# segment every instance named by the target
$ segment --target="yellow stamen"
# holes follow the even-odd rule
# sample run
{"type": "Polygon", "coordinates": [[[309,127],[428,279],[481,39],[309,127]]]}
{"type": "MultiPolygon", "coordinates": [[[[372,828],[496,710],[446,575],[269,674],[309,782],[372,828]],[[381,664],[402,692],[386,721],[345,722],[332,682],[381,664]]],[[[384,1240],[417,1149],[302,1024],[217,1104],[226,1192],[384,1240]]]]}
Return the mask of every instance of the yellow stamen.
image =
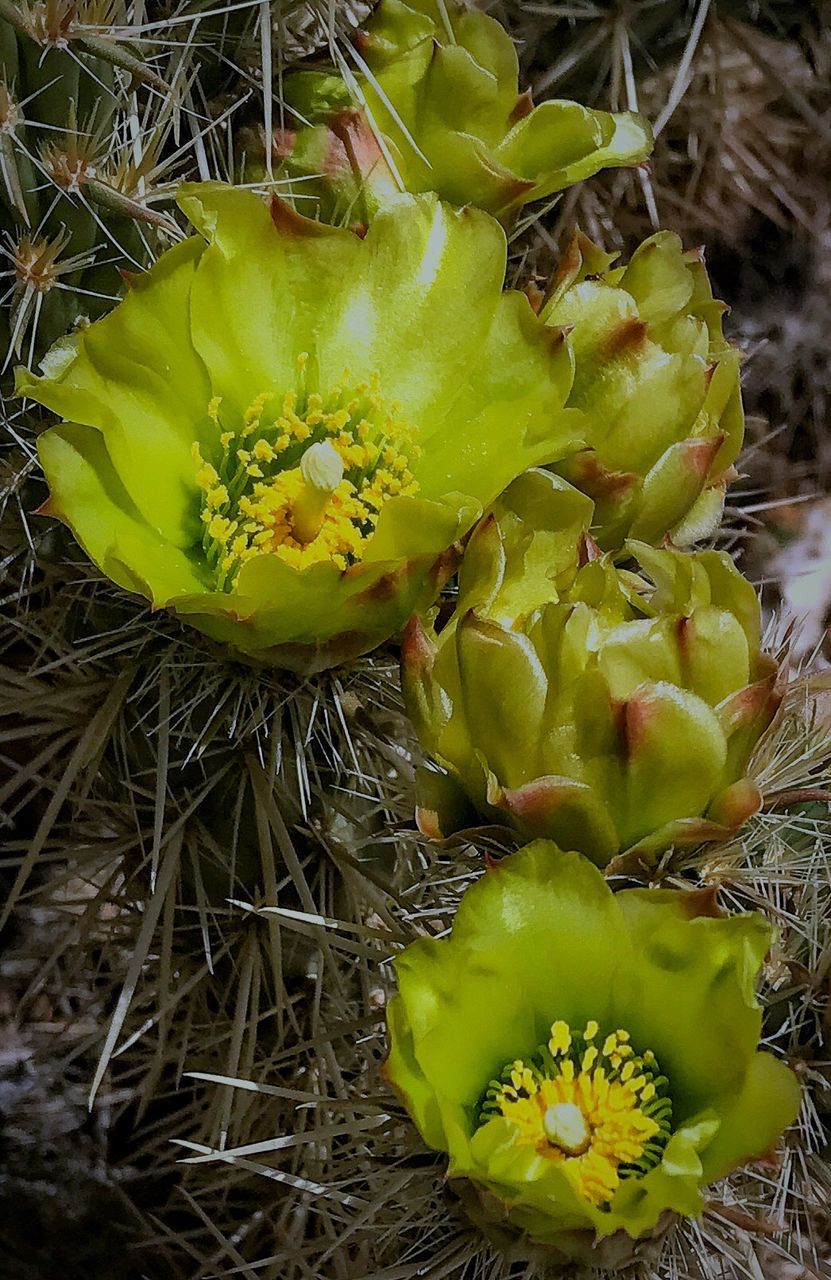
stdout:
{"type": "MultiPolygon", "coordinates": [[[[382,508],[394,495],[413,495],[419,490],[411,468],[418,455],[411,427],[400,420],[400,407],[383,403],[378,374],[359,386],[350,386],[348,370],[328,393],[308,389],[309,356],[305,352],[298,357],[296,387],[258,395],[246,409],[237,427],[219,432],[219,448],[206,458],[197,443],[193,449],[197,485],[202,491],[203,544],[220,590],[232,590],[243,565],[256,555],[275,554],[298,569],[326,560],[342,571],[361,559],[382,508]]],[[[209,417],[218,422],[219,398],[209,404],[209,417]]]]}
{"type": "Polygon", "coordinates": [[[653,1052],[639,1053],[631,1046],[629,1033],[621,1028],[603,1038],[602,1049],[591,1043],[599,1034],[599,1024],[591,1019],[583,1032],[573,1031],[565,1021],[554,1021],[547,1046],[527,1062],[517,1059],[502,1072],[502,1083],[492,1083],[482,1113],[482,1124],[499,1115],[513,1126],[516,1144],[533,1146],[540,1155],[562,1165],[578,1192],[597,1206],[610,1203],[623,1177],[641,1176],[657,1163],[671,1130],[671,1104],[653,1052]]]}
{"type": "Polygon", "coordinates": [[[563,1021],[557,1021],[552,1025],[549,1046],[550,1052],[555,1055],[567,1052],[571,1044],[571,1036],[568,1024],[563,1021]]]}

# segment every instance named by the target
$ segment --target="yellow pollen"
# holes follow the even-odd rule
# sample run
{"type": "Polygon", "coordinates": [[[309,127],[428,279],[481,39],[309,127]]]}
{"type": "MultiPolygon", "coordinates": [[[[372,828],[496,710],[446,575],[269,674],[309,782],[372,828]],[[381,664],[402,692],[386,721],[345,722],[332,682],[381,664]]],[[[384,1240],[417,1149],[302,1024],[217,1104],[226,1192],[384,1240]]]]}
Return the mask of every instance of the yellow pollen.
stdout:
{"type": "Polygon", "coordinates": [[[551,1032],[551,1036],[549,1040],[549,1049],[553,1055],[567,1052],[571,1044],[571,1036],[568,1024],[563,1021],[557,1021],[552,1025],[551,1032]]]}
{"type": "Polygon", "coordinates": [[[597,1059],[599,1050],[594,1046],[590,1046],[586,1051],[582,1058],[581,1068],[583,1072],[589,1072],[597,1059]]]}
{"type": "MultiPolygon", "coordinates": [[[[377,373],[360,386],[350,385],[348,370],[330,391],[306,390],[309,355],[303,352],[298,358],[296,388],[258,394],[244,412],[237,427],[219,433],[219,448],[193,445],[195,480],[201,496],[204,550],[219,590],[233,590],[242,566],[256,555],[275,554],[298,570],[326,560],[340,571],[361,560],[385,503],[399,495],[412,496],[419,490],[412,469],[419,454],[411,427],[400,419],[400,406],[384,403],[377,373]]],[[[219,426],[220,399],[216,396],[208,405],[208,417],[219,426]]]]}
{"type": "Polygon", "coordinates": [[[583,1032],[573,1031],[565,1021],[554,1021],[547,1044],[526,1062],[518,1058],[504,1069],[501,1080],[490,1084],[480,1118],[483,1124],[500,1116],[512,1126],[516,1145],[533,1147],[538,1154],[562,1166],[578,1193],[597,1206],[610,1204],[623,1178],[642,1176],[658,1163],[671,1131],[672,1103],[666,1091],[667,1084],[650,1050],[640,1054],[631,1046],[629,1033],[622,1029],[605,1036],[602,1048],[590,1043],[599,1033],[599,1023],[589,1020],[583,1032]]]}

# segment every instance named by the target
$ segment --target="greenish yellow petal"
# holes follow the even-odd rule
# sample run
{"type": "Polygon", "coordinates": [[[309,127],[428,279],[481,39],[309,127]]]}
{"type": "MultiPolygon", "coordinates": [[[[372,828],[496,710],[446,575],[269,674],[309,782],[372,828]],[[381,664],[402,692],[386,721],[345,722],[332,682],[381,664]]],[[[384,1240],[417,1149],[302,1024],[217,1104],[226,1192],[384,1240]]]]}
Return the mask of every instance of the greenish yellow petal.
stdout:
{"type": "Polygon", "coordinates": [[[585,108],[576,103],[558,100],[550,100],[540,104],[527,116],[518,122],[493,152],[501,163],[534,184],[524,200],[541,199],[589,177],[605,168],[639,163],[649,155],[653,144],[651,131],[643,118],[632,114],[614,115],[585,108]]]}
{"type": "Polygon", "coordinates": [[[45,514],[57,515],[68,524],[88,555],[101,570],[126,590],[140,592],[158,608],[180,593],[204,590],[204,580],[195,561],[151,527],[137,509],[114,467],[101,432],[89,426],[66,423],[43,432],[38,441],[38,451],[51,491],[45,514]]]}
{"type": "Polygon", "coordinates": [[[538,747],[548,684],[545,672],[528,638],[470,614],[460,623],[456,638],[461,679],[462,709],[472,737],[503,785],[517,786],[534,776],[539,767],[538,747]],[[503,691],[500,698],[481,698],[482,679],[503,691]]]}
{"type": "Polygon", "coordinates": [[[148,272],[133,279],[124,301],[108,315],[57,346],[47,358],[43,377],[18,370],[16,392],[39,402],[68,421],[94,427],[103,433],[109,458],[137,509],[160,535],[182,549],[190,546],[198,532],[198,506],[191,447],[201,428],[208,426],[207,407],[211,392],[207,374],[190,337],[190,298],[204,246],[194,237],[166,252],[148,272]]]}
{"type": "MultiPolygon", "coordinates": [[[[307,287],[315,293],[319,374],[323,382],[337,379],[346,365],[359,378],[378,370],[385,396],[401,403],[403,417],[419,430],[424,441],[454,415],[467,420],[469,411],[456,409],[456,388],[464,388],[484,365],[482,350],[498,320],[506,257],[505,235],[494,221],[476,209],[455,210],[427,195],[417,201],[404,197],[376,216],[363,241],[350,237],[357,249],[354,261],[342,260],[337,291],[323,293],[318,278],[310,278],[307,287]]],[[[528,379],[537,372],[530,349],[523,362],[528,379]]],[[[443,492],[461,487],[451,482],[443,492]]]]}
{"type": "Polygon", "coordinates": [[[791,1069],[768,1053],[760,1052],[752,1056],[741,1092],[736,1099],[720,1108],[720,1127],[714,1139],[707,1147],[702,1157],[704,1177],[710,1183],[745,1163],[771,1156],[783,1131],[795,1121],[800,1109],[801,1091],[797,1077],[791,1069]]]}
{"type": "Polygon", "coordinates": [[[441,1150],[447,1139],[442,1122],[438,1100],[434,1091],[424,1077],[413,1054],[412,1036],[408,1024],[406,1006],[401,996],[396,996],[387,1005],[387,1019],[390,1037],[390,1051],[384,1067],[384,1073],[400,1094],[410,1114],[427,1144],[441,1150]]]}
{"type": "Polygon", "coordinates": [[[662,918],[662,912],[644,912],[636,891],[619,893],[619,905],[628,923],[636,962],[631,974],[621,976],[617,995],[619,1016],[642,1041],[652,1047],[671,1080],[680,1120],[713,1106],[740,1090],[760,1037],[761,1013],[756,996],[756,983],[761,965],[775,934],[760,915],[746,914],[723,920],[662,918]]]}
{"type": "Polygon", "coordinates": [[[727,759],[726,742],[716,715],[702,699],[667,682],[659,681],[632,694],[623,707],[623,733],[626,768],[625,791],[621,819],[621,842],[626,847],[675,818],[692,816],[705,810],[719,789],[727,759]]]}
{"type": "MultiPolygon", "coordinates": [[[[548,842],[539,841],[489,869],[462,899],[449,941],[425,939],[406,950],[395,962],[398,985],[412,1035],[413,1053],[420,1070],[437,1093],[473,1113],[490,1079],[511,1059],[529,1053],[546,1038],[552,1021],[559,1017],[575,1024],[609,1016],[613,973],[630,961],[628,941],[613,897],[599,872],[579,855],[563,853],[548,842]]],[[[408,1078],[406,1071],[392,1082],[406,1091],[408,1078]]]]}
{"type": "MultiPolygon", "coordinates": [[[[222,397],[240,416],[258,394],[292,388],[296,380],[297,359],[304,351],[313,355],[322,315],[334,306],[360,268],[361,244],[356,236],[345,230],[317,227],[276,202],[269,204],[251,193],[218,183],[182,184],[177,202],[208,242],[193,285],[191,312],[192,339],[210,374],[212,394],[222,397]]],[[[341,376],[338,368],[332,381],[341,376]]]]}
{"type": "Polygon", "coordinates": [[[487,507],[516,475],[530,468],[572,451],[579,442],[580,422],[577,416],[561,412],[573,376],[569,346],[539,322],[523,294],[509,293],[502,296],[495,313],[494,322],[479,343],[475,358],[463,369],[459,369],[456,395],[445,404],[449,429],[438,435],[413,470],[427,497],[463,487],[487,507]]]}

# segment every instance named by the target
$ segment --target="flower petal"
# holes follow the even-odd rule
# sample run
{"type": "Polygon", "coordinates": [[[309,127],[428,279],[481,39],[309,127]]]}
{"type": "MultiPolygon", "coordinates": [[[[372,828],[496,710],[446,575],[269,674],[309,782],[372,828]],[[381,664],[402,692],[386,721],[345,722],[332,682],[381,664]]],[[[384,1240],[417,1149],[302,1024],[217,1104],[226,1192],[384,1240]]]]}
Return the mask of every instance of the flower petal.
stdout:
{"type": "Polygon", "coordinates": [[[135,279],[121,305],[46,357],[44,377],[18,370],[17,390],[71,421],[97,428],[103,433],[109,458],[136,507],[159,534],[183,548],[192,544],[199,536],[197,492],[191,448],[206,415],[211,388],[191,339],[189,307],[192,286],[204,246],[196,236],[167,251],[149,271],[135,279]]]}
{"type": "Polygon", "coordinates": [[[579,855],[564,853],[548,842],[537,841],[487,871],[462,899],[449,940],[423,940],[406,950],[395,962],[398,984],[412,1030],[414,1055],[424,1076],[439,1095],[469,1110],[471,1133],[477,1106],[490,1079],[510,1060],[530,1053],[547,1038],[552,1021],[561,1018],[573,1024],[609,1017],[613,975],[618,967],[631,964],[629,941],[614,898],[600,873],[579,855]]]}
{"type": "MultiPolygon", "coordinates": [[[[336,381],[347,365],[358,378],[379,372],[383,396],[400,403],[403,418],[420,430],[419,443],[423,444],[447,422],[470,416],[459,405],[458,389],[465,387],[483,358],[482,350],[500,303],[506,260],[506,240],[497,223],[478,209],[468,208],[456,211],[430,194],[417,197],[402,196],[373,219],[349,278],[321,307],[317,345],[321,381],[336,381]]],[[[451,483],[449,489],[473,490],[451,483]]],[[[425,496],[439,496],[435,487],[425,496]]]]}
{"type": "Polygon", "coordinates": [[[413,1052],[412,1033],[409,1024],[407,1007],[399,994],[390,1001],[387,1008],[387,1018],[390,1042],[389,1054],[383,1069],[385,1074],[401,1097],[426,1143],[436,1149],[445,1149],[447,1141],[436,1094],[423,1075],[413,1052]]]}
{"type": "Polygon", "coordinates": [[[704,1178],[711,1181],[750,1161],[769,1155],[783,1132],[794,1122],[800,1109],[801,1091],[797,1077],[785,1064],[766,1052],[757,1052],[751,1060],[742,1090],[735,1102],[721,1111],[721,1125],[715,1137],[703,1153],[704,1178]]]}
{"type": "Polygon", "coordinates": [[[562,100],[549,100],[540,104],[516,124],[494,151],[495,158],[519,176],[534,183],[533,190],[524,198],[536,200],[561,190],[606,168],[639,163],[649,155],[653,142],[651,130],[642,117],[629,113],[615,115],[590,109],[574,102],[562,100]]]}
{"type": "Polygon", "coordinates": [[[755,983],[761,964],[776,934],[759,914],[745,914],[726,919],[684,919],[656,909],[645,909],[644,891],[626,890],[616,896],[627,922],[636,963],[629,975],[620,975],[616,999],[622,1026],[626,1025],[641,1048],[652,1048],[671,1082],[677,1120],[682,1122],[704,1108],[717,1106],[741,1090],[761,1032],[761,1012],[755,994],[755,983]]]}
{"type": "Polygon", "coordinates": [[[159,607],[178,594],[203,590],[205,585],[196,566],[188,556],[149,525],[133,503],[110,459],[103,435],[93,427],[68,423],[50,429],[40,436],[37,449],[51,490],[45,512],[65,521],[94,563],[123,588],[141,593],[159,607]]]}
{"type": "Polygon", "coordinates": [[[488,506],[516,476],[534,466],[561,459],[580,446],[581,416],[562,410],[573,378],[571,352],[559,331],[551,330],[536,318],[525,295],[509,292],[500,298],[490,330],[481,337],[475,358],[460,374],[458,394],[447,401],[452,427],[436,433],[413,471],[425,496],[437,496],[448,490],[461,489],[488,506]]]}
{"type": "Polygon", "coordinates": [[[722,784],[727,756],[727,744],[717,716],[705,702],[687,690],[664,681],[646,683],[627,697],[622,710],[622,728],[626,769],[623,782],[620,827],[621,842],[624,849],[673,819],[696,816],[705,811],[722,784]]]}
{"type": "Polygon", "coordinates": [[[250,656],[307,672],[345,661],[366,652],[402,628],[412,613],[430,606],[453,565],[451,547],[473,514],[465,502],[442,504],[397,497],[385,505],[367,557],[344,572],[330,562],[319,562],[299,571],[277,555],[263,554],[243,564],[235,592],[194,594],[171,602],[175,611],[212,638],[250,656]]]}
{"type": "MultiPolygon", "coordinates": [[[[192,325],[194,342],[210,372],[214,394],[224,397],[239,414],[262,392],[283,393],[293,388],[297,379],[297,360],[301,353],[314,353],[323,316],[361,270],[362,244],[350,231],[316,224],[289,212],[278,202],[271,206],[252,193],[218,183],[182,184],[177,202],[209,243],[201,259],[192,294],[192,325]]],[[[343,372],[339,367],[333,381],[343,372]]]]}
{"type": "Polygon", "coordinates": [[[472,739],[487,759],[500,782],[510,787],[522,786],[539,772],[539,745],[548,684],[547,676],[528,637],[469,613],[460,623],[456,635],[463,712],[472,739]],[[481,692],[485,688],[501,690],[501,698],[489,698],[481,692]]]}

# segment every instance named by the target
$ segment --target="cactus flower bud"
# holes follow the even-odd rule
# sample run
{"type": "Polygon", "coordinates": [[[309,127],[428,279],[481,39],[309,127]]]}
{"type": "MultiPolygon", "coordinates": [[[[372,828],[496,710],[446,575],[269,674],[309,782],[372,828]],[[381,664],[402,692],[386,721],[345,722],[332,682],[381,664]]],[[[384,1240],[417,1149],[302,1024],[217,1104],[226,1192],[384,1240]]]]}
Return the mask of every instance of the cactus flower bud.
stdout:
{"type": "Polygon", "coordinates": [[[434,191],[455,205],[475,204],[509,224],[524,204],[558,192],[604,168],[640,163],[650,152],[653,140],[647,122],[632,113],[609,114],[566,101],[546,101],[535,108],[528,93],[519,94],[517,53],[507,32],[494,18],[452,0],[382,0],[356,39],[357,93],[353,96],[340,77],[328,72],[301,72],[287,80],[286,93],[297,123],[275,139],[275,159],[283,161],[285,174],[298,179],[294,191],[299,203],[316,197],[325,220],[365,218],[395,190],[434,191]]]}
{"type": "MultiPolygon", "coordinates": [[[[675,845],[725,837],[760,807],[761,795],[746,773],[750,755],[781,701],[776,663],[760,649],[760,609],[753,589],[723,552],[691,553],[629,541],[622,553],[602,555],[587,532],[592,519],[591,503],[559,477],[534,469],[514,482],[472,534],[460,573],[459,599],[454,614],[437,636],[414,618],[405,634],[402,661],[404,697],[423,744],[484,820],[506,822],[526,837],[543,836],[580,851],[602,866],[625,851],[650,856],[675,845]]],[[[425,803],[427,829],[445,832],[442,801],[425,803]]]]}
{"type": "Polygon", "coordinates": [[[626,267],[613,267],[614,255],[606,255],[579,232],[574,237],[540,312],[550,324],[571,327],[570,339],[575,355],[575,377],[569,404],[585,413],[585,446],[556,470],[595,501],[595,536],[603,548],[617,548],[627,536],[657,544],[668,534],[676,545],[688,545],[710,536],[721,520],[725,489],[742,444],[744,424],[739,381],[740,353],[723,338],[721,321],[726,306],[714,299],[700,251],[684,252],[676,234],[663,230],[642,243],[626,267]]]}

